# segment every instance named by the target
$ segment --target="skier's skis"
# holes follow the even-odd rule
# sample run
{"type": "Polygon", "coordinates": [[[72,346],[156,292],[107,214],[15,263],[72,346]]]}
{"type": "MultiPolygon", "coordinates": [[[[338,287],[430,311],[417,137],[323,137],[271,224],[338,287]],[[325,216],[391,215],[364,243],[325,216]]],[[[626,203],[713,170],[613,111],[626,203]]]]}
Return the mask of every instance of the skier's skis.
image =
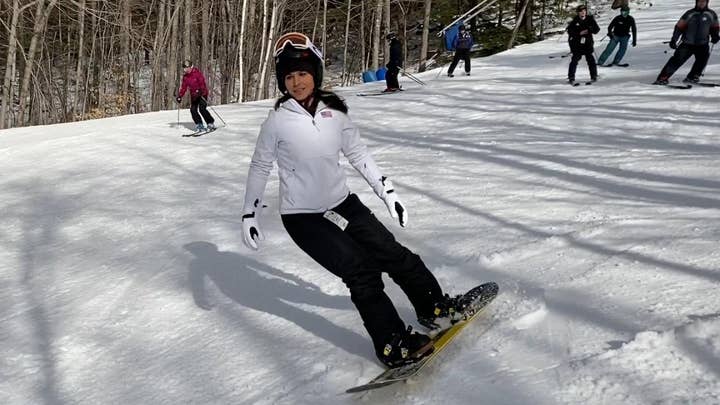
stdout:
{"type": "Polygon", "coordinates": [[[720,83],[704,82],[697,82],[693,84],[696,85],[704,87],[720,87],[720,83]]]}
{"type": "Polygon", "coordinates": [[[356,93],[356,96],[378,96],[399,93],[405,90],[399,89],[395,91],[384,91],[374,92],[360,93],[356,93]]]}
{"type": "Polygon", "coordinates": [[[201,131],[196,131],[192,133],[187,134],[183,134],[182,137],[197,137],[205,135],[215,131],[218,128],[213,128],[215,129],[208,129],[201,131]]]}
{"type": "Polygon", "coordinates": [[[628,67],[630,66],[629,63],[624,63],[618,64],[610,63],[612,64],[604,65],[600,65],[603,67],[614,67],[612,66],[621,67],[628,67]]]}
{"type": "Polygon", "coordinates": [[[550,55],[547,57],[551,59],[558,58],[564,58],[569,56],[573,53],[571,52],[568,53],[560,55],[550,55]]]}
{"type": "Polygon", "coordinates": [[[682,85],[668,84],[664,84],[656,82],[655,82],[651,84],[653,85],[657,85],[666,87],[670,88],[679,89],[691,89],[693,86],[689,84],[682,85]]]}

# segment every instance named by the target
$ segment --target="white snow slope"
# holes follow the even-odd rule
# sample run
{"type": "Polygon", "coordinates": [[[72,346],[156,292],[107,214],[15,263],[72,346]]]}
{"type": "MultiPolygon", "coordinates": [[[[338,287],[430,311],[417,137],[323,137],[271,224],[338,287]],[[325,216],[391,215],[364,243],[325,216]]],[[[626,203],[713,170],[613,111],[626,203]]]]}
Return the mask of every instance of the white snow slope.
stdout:
{"type": "MultiPolygon", "coordinates": [[[[423,88],[404,80],[407,92],[379,97],[358,97],[354,94],[381,84],[341,89],[372,153],[410,211],[410,226],[404,230],[394,223],[362,178],[347,165],[351,187],[404,244],[419,253],[447,291],[456,294],[484,281],[498,281],[502,292],[481,319],[465,330],[426,372],[414,380],[363,394],[343,395],[344,389],[365,382],[382,370],[343,284],[300,251],[283,230],[277,211],[278,179],[273,173],[266,194],[269,205],[261,217],[267,239],[256,253],[243,246],[240,219],[244,183],[259,127],[273,101],[215,107],[229,126],[202,138],[181,138],[190,125],[188,110],[182,111],[182,128],[176,126],[177,110],[52,126],[13,129],[0,132],[0,404],[525,404],[720,404],[720,169],[720,117],[717,113],[720,88],[678,90],[650,85],[670,54],[663,53],[675,22],[692,1],[667,0],[633,11],[639,25],[639,46],[628,51],[629,68],[601,69],[601,80],[593,86],[570,87],[564,83],[568,58],[547,58],[567,52],[565,37],[529,45],[473,62],[473,76],[448,78],[438,70],[420,75],[429,84],[423,88]]],[[[387,289],[405,320],[416,325],[410,303],[390,281],[387,289]]],[[[705,79],[720,80],[720,62],[713,54],[705,79]]],[[[606,5],[600,18],[603,35],[612,13],[606,5]]],[[[586,64],[580,62],[578,80],[587,77],[586,64]]],[[[676,82],[688,72],[690,62],[673,77],[676,82]]]]}

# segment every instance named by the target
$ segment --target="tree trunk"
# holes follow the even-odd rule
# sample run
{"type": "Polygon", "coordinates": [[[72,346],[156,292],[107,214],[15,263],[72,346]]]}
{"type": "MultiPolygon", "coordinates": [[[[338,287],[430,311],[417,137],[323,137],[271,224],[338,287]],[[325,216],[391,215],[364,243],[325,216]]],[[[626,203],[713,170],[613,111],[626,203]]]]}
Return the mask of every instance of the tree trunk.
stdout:
{"type": "Polygon", "coordinates": [[[384,0],[377,0],[375,12],[375,21],[373,33],[373,52],[372,56],[371,65],[374,70],[377,70],[379,66],[379,59],[381,30],[382,14],[384,0]]]}
{"type": "Polygon", "coordinates": [[[193,4],[193,0],[185,0],[184,8],[183,41],[183,60],[192,60],[193,53],[191,47],[192,14],[193,4]]]}
{"type": "Polygon", "coordinates": [[[85,16],[86,0],[79,0],[78,5],[78,37],[77,58],[77,62],[75,74],[75,83],[73,100],[71,113],[74,119],[77,119],[77,111],[81,104],[80,97],[81,91],[80,93],[81,84],[83,80],[83,68],[89,63],[86,59],[84,42],[85,26],[85,16]]]}
{"type": "Polygon", "coordinates": [[[517,16],[515,27],[511,36],[511,38],[509,41],[506,49],[508,49],[512,48],[515,38],[524,16],[527,8],[528,4],[531,0],[525,0],[524,6],[523,7],[518,17],[517,16]]]}
{"type": "Polygon", "coordinates": [[[352,0],[348,0],[346,20],[345,35],[344,47],[343,56],[343,72],[341,81],[343,85],[346,85],[349,74],[350,68],[348,61],[348,51],[349,33],[351,14],[352,0]]]}
{"type": "Polygon", "coordinates": [[[20,15],[25,8],[20,8],[19,0],[13,0],[12,13],[9,28],[7,58],[2,90],[2,103],[0,106],[0,129],[10,127],[8,120],[12,108],[13,98],[13,88],[12,83],[15,77],[15,65],[17,46],[17,28],[20,15]]]}
{"type": "Polygon", "coordinates": [[[241,102],[245,101],[245,95],[244,91],[245,87],[244,54],[245,53],[247,10],[247,0],[243,0],[242,7],[241,22],[239,44],[239,52],[238,56],[239,70],[239,89],[237,101],[241,102]]]}
{"type": "Polygon", "coordinates": [[[19,101],[19,106],[18,125],[24,125],[25,121],[25,111],[29,100],[28,93],[32,70],[34,69],[36,53],[41,36],[45,31],[50,13],[57,3],[57,0],[52,0],[45,9],[44,5],[45,0],[38,1],[34,23],[33,34],[28,51],[26,54],[26,64],[21,86],[19,101]]]}
{"type": "Polygon", "coordinates": [[[361,53],[361,67],[362,71],[367,70],[368,66],[366,55],[366,45],[365,26],[366,22],[365,9],[365,1],[361,1],[360,33],[361,53]]]}
{"type": "Polygon", "coordinates": [[[167,86],[166,76],[164,73],[167,67],[163,66],[165,61],[165,46],[167,39],[165,24],[166,20],[166,1],[160,0],[157,7],[157,25],[153,47],[154,53],[152,63],[152,82],[151,109],[155,111],[163,109],[166,96],[164,96],[167,86]]]}
{"type": "MultiPolygon", "coordinates": [[[[391,27],[390,10],[390,0],[385,0],[384,3],[384,13],[383,11],[384,16],[385,28],[384,35],[382,35],[383,38],[392,31],[391,27]]],[[[390,56],[389,53],[389,42],[384,40],[384,61],[386,66],[389,61],[390,56]]]]}
{"type": "Polygon", "coordinates": [[[424,72],[427,68],[426,63],[427,59],[428,47],[429,30],[431,10],[432,6],[432,0],[425,0],[425,5],[423,25],[422,38],[420,60],[420,64],[419,71],[424,72]]]}

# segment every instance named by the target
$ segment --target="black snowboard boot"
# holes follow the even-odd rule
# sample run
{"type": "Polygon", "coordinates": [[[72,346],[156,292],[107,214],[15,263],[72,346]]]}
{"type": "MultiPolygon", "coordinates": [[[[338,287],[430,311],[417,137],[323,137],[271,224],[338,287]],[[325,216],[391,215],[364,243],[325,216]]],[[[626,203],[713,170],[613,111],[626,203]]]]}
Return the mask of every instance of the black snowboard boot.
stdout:
{"type": "Polygon", "coordinates": [[[439,331],[447,329],[457,322],[467,318],[475,313],[478,303],[482,301],[484,296],[493,298],[497,295],[498,287],[496,283],[492,282],[488,282],[473,288],[464,294],[452,297],[446,293],[440,301],[435,304],[435,308],[430,316],[422,317],[418,317],[418,322],[429,329],[431,335],[439,331]]]}
{"type": "Polygon", "coordinates": [[[440,330],[448,328],[462,318],[462,309],[460,306],[460,301],[463,295],[457,295],[452,298],[449,294],[445,294],[440,301],[435,303],[435,307],[431,316],[418,318],[419,323],[431,330],[440,330]]]}
{"type": "Polygon", "coordinates": [[[409,326],[407,330],[400,333],[394,333],[391,337],[390,341],[386,343],[382,350],[377,353],[378,358],[389,368],[397,367],[401,365],[415,362],[432,353],[433,349],[433,342],[427,335],[411,331],[413,327],[409,326]]]}

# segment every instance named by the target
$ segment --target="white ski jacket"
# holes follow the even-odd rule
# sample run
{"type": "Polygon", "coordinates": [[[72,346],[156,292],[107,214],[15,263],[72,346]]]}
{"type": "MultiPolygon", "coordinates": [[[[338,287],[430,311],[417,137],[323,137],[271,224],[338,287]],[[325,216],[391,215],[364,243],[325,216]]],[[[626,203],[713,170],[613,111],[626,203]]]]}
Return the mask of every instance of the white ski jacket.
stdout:
{"type": "Polygon", "coordinates": [[[273,163],[277,160],[280,183],[280,203],[279,210],[281,214],[306,213],[320,213],[339,205],[350,193],[343,168],[340,163],[340,151],[365,179],[379,197],[383,199],[383,186],[381,172],[360,139],[358,130],[346,114],[328,107],[320,101],[314,117],[293,98],[282,103],[277,111],[271,110],[261,129],[250,165],[246,186],[243,213],[248,214],[258,210],[256,206],[261,207],[267,179],[273,167],[273,163]]]}

